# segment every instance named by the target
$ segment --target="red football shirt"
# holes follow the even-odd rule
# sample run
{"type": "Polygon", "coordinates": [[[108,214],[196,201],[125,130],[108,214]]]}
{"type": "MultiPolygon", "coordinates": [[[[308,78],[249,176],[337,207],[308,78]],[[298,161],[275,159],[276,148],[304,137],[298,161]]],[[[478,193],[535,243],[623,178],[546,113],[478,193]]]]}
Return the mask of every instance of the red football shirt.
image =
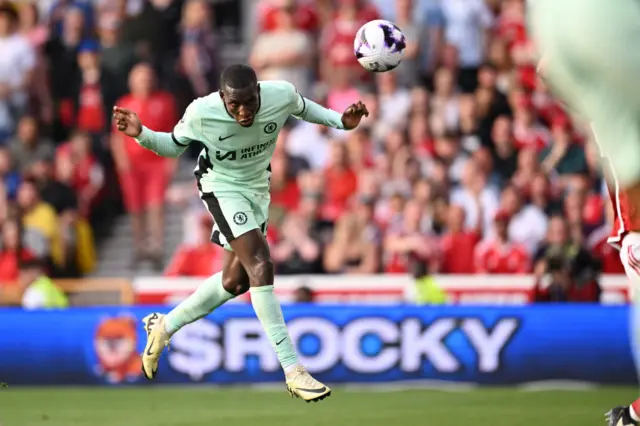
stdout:
{"type": "MultiPolygon", "coordinates": [[[[129,94],[121,98],[117,103],[118,106],[136,112],[142,123],[147,127],[155,131],[162,132],[172,132],[177,120],[175,102],[173,96],[167,92],[157,91],[146,99],[136,98],[129,94]]],[[[125,137],[125,148],[127,155],[132,162],[139,163],[147,163],[166,160],[151,151],[142,147],[132,138],[125,137]]]]}
{"type": "Polygon", "coordinates": [[[222,257],[221,252],[225,249],[213,244],[209,243],[197,246],[183,246],[179,247],[170,264],[165,271],[164,275],[171,277],[206,277],[214,274],[222,269],[222,257]]]}
{"type": "Polygon", "coordinates": [[[105,113],[100,84],[86,84],[81,87],[79,97],[77,127],[91,133],[99,133],[105,131],[105,113]]]}
{"type": "Polygon", "coordinates": [[[510,243],[502,244],[496,241],[485,241],[476,246],[475,255],[475,271],[478,273],[501,274],[523,274],[528,272],[530,268],[530,259],[525,247],[516,243],[510,243]]]}
{"type": "Polygon", "coordinates": [[[344,211],[350,198],[355,192],[357,188],[357,177],[354,171],[350,169],[344,169],[340,170],[335,168],[327,168],[325,171],[325,201],[322,210],[323,215],[326,219],[333,220],[337,219],[344,211]]]}
{"type": "Polygon", "coordinates": [[[449,233],[443,236],[441,240],[441,247],[443,256],[440,271],[441,273],[456,274],[471,274],[475,272],[474,263],[474,254],[475,248],[481,238],[479,233],[471,231],[466,231],[457,233],[449,233]]]}

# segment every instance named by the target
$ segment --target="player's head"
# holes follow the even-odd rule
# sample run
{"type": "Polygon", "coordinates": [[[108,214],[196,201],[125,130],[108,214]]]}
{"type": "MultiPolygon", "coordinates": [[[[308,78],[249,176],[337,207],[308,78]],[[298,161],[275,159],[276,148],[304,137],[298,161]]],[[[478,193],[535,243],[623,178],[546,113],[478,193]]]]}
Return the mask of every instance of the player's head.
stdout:
{"type": "Polygon", "coordinates": [[[220,80],[220,85],[221,89],[220,94],[228,113],[243,127],[250,127],[253,123],[260,104],[259,86],[255,71],[249,66],[237,64],[230,66],[223,70],[220,80]]]}

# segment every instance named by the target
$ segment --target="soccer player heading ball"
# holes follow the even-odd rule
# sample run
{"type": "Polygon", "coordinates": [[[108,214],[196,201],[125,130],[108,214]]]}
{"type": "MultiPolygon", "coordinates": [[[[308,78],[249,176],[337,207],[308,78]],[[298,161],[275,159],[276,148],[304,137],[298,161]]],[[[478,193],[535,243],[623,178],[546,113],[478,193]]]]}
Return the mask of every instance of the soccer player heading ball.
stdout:
{"type": "Polygon", "coordinates": [[[211,241],[225,248],[223,270],[204,281],[192,295],[167,314],[153,313],[143,319],[147,342],[142,358],[142,369],[147,379],[153,379],[157,373],[159,357],[173,334],[181,328],[207,315],[226,302],[248,291],[255,311],[275,351],[285,373],[288,392],[307,401],[319,401],[330,395],[330,389],[313,378],[300,363],[286,326],[279,302],[274,294],[274,269],[265,235],[268,221],[270,164],[278,134],[289,116],[338,129],[352,130],[358,126],[363,116],[368,116],[367,107],[361,102],[352,105],[341,114],[323,107],[300,95],[292,84],[285,81],[258,81],[254,69],[244,65],[233,65],[223,71],[220,83],[221,90],[193,101],[171,134],[156,132],[143,126],[134,111],[114,107],[113,114],[118,130],[133,138],[142,146],[162,156],[175,158],[182,154],[191,142],[198,141],[205,145],[198,159],[195,174],[200,194],[215,222],[211,241]]]}

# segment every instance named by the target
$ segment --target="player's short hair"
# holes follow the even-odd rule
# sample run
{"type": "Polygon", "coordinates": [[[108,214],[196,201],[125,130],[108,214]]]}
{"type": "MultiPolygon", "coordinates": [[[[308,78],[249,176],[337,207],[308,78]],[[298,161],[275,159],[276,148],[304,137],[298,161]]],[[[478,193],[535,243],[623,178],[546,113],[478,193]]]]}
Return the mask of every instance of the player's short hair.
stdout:
{"type": "Polygon", "coordinates": [[[249,66],[241,64],[235,64],[224,69],[220,78],[220,88],[242,89],[257,85],[257,76],[255,70],[249,66]]]}

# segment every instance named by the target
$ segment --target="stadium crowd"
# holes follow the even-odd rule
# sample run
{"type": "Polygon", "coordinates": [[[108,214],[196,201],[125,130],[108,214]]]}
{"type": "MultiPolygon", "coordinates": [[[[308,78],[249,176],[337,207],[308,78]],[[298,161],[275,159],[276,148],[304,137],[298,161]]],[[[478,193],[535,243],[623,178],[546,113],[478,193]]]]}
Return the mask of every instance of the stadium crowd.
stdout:
{"type": "MultiPolygon", "coordinates": [[[[362,274],[422,271],[426,273],[537,273],[563,270],[575,277],[587,267],[607,273],[624,273],[616,252],[606,244],[610,208],[596,154],[587,139],[535,74],[535,53],[526,32],[524,0],[257,0],[255,34],[247,60],[263,79],[284,79],[293,82],[303,94],[339,112],[355,101],[364,100],[371,114],[356,131],[347,133],[293,120],[280,134],[272,164],[272,207],[268,235],[279,274],[335,273],[362,274]],[[370,74],[353,57],[353,36],[362,24],[377,17],[394,21],[407,36],[405,61],[393,72],[370,74]]],[[[164,159],[111,132],[110,111],[114,103],[136,110],[148,127],[169,132],[190,100],[216,90],[222,44],[212,6],[205,0],[90,0],[0,1],[0,219],[2,223],[0,282],[16,280],[20,260],[36,257],[46,260],[54,276],[75,276],[90,272],[96,263],[93,234],[104,233],[121,197],[132,220],[136,260],[151,259],[159,270],[163,267],[163,206],[166,201],[185,207],[185,241],[165,270],[166,275],[208,276],[221,268],[221,250],[208,242],[212,223],[199,200],[195,184],[168,186],[178,163],[164,159]]]]}

